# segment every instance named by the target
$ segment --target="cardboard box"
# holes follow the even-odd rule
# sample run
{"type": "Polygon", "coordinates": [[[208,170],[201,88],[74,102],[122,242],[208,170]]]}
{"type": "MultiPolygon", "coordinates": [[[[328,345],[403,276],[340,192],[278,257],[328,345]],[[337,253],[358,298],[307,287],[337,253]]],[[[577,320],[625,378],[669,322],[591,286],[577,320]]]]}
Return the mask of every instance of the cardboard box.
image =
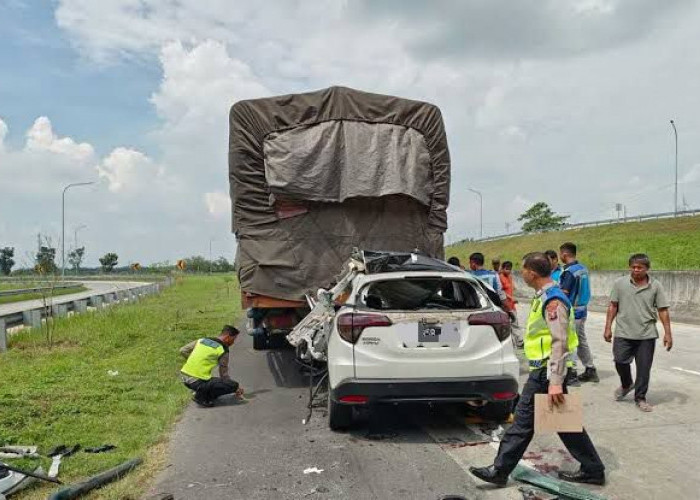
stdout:
{"type": "Polygon", "coordinates": [[[540,434],[564,432],[582,432],[583,426],[582,402],[580,393],[574,392],[565,395],[565,401],[563,405],[554,405],[550,408],[547,394],[535,394],[535,434],[540,434]]]}

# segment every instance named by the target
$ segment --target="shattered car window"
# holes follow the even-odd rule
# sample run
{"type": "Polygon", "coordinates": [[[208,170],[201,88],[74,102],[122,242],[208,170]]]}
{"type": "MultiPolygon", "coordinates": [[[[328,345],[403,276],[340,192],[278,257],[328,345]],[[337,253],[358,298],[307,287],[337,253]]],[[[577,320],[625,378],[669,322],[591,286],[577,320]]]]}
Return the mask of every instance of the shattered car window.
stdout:
{"type": "Polygon", "coordinates": [[[361,300],[369,309],[384,310],[414,310],[431,309],[458,310],[481,309],[488,306],[487,298],[471,284],[464,280],[433,278],[408,278],[393,280],[379,281],[369,284],[361,293],[361,300]]]}

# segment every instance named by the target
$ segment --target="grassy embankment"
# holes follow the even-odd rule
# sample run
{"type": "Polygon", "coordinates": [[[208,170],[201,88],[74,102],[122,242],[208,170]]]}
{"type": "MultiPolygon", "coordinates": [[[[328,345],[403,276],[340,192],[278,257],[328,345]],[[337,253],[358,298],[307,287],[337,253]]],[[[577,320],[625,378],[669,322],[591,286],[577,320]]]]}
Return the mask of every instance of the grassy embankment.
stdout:
{"type": "Polygon", "coordinates": [[[487,260],[486,266],[490,268],[490,259],[497,256],[504,260],[510,260],[519,268],[521,257],[528,252],[552,249],[557,250],[561,243],[571,241],[577,244],[579,257],[590,269],[603,270],[613,270],[626,269],[629,256],[634,253],[643,252],[649,255],[654,269],[663,270],[700,270],[700,216],[695,216],[611,225],[527,235],[485,242],[465,242],[449,246],[446,250],[446,256],[457,256],[465,265],[470,254],[477,251],[483,252],[487,260]]]}
{"type": "MultiPolygon", "coordinates": [[[[0,356],[0,444],[38,445],[43,453],[55,445],[80,443],[83,447],[113,444],[119,448],[111,452],[97,455],[80,452],[64,461],[59,476],[65,482],[77,481],[134,457],[143,457],[144,464],[123,479],[104,489],[95,498],[117,499],[136,498],[164,462],[167,434],[191,396],[177,376],[182,362],[178,354],[179,347],[197,337],[215,334],[224,323],[233,323],[239,314],[236,283],[233,276],[189,276],[178,280],[177,284],[136,304],[111,307],[99,312],[73,316],[57,322],[54,347],[49,350],[39,330],[25,330],[11,337],[9,352],[0,356]],[[107,370],[118,370],[118,376],[109,376],[107,370]]],[[[52,487],[42,486],[21,495],[21,499],[45,498],[52,487]]],[[[22,461],[23,465],[37,466],[37,461],[22,461]]],[[[47,469],[51,462],[43,458],[40,463],[47,469]]]]}

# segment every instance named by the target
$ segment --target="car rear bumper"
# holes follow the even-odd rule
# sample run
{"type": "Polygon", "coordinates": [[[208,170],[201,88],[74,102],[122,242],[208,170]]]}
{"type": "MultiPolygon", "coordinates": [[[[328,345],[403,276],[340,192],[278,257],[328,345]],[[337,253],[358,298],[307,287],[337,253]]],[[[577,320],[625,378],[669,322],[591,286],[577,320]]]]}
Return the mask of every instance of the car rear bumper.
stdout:
{"type": "Polygon", "coordinates": [[[346,379],[341,382],[332,390],[330,395],[333,401],[343,404],[353,404],[405,402],[448,402],[481,401],[495,402],[512,400],[516,397],[518,390],[518,383],[516,379],[509,376],[500,376],[496,377],[479,377],[436,379],[346,379]],[[359,400],[354,402],[343,401],[344,399],[359,400]]]}

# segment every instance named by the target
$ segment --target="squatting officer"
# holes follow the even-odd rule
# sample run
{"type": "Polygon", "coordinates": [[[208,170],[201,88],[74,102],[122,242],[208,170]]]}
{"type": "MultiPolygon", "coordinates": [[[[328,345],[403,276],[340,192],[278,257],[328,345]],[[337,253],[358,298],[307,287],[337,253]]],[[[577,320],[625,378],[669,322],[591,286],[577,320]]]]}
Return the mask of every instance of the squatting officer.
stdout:
{"type": "Polygon", "coordinates": [[[217,338],[201,338],[183,346],[180,350],[181,355],[188,359],[181,369],[183,383],[190,389],[194,391],[193,399],[198,405],[208,407],[213,406],[216,399],[221,396],[234,393],[238,397],[242,396],[243,390],[236,381],[231,380],[228,373],[229,357],[229,347],[233,345],[239,333],[235,327],[226,324],[217,338]],[[218,365],[220,377],[211,377],[212,369],[218,365]]]}
{"type": "MultiPolygon", "coordinates": [[[[524,340],[524,350],[529,363],[530,373],[515,410],[514,422],[506,432],[501,441],[498,453],[493,464],[487,467],[471,467],[470,472],[481,480],[505,487],[509,476],[525,452],[534,434],[534,394],[549,394],[550,404],[563,404],[567,389],[565,380],[568,354],[576,349],[578,343],[574,323],[574,314],[570,303],[565,294],[550,278],[551,268],[550,262],[545,254],[537,252],[524,256],[522,275],[527,285],[536,290],[528,319],[524,340]]],[[[585,429],[579,433],[558,433],[570,453],[580,464],[579,470],[574,472],[559,472],[559,478],[568,481],[603,485],[605,481],[604,466],[585,429]]]]}

